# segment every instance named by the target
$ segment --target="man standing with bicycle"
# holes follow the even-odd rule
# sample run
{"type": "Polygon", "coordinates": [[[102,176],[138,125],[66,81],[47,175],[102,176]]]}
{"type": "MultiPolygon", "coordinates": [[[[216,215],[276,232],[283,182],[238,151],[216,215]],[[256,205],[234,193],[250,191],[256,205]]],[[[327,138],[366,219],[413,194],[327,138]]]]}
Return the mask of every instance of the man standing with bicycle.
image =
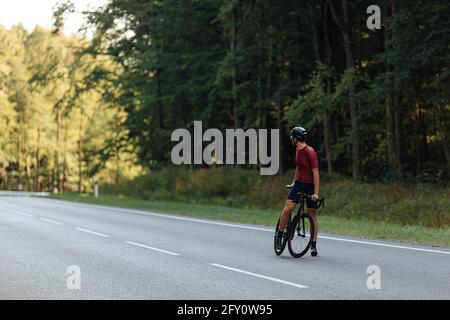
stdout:
{"type": "Polygon", "coordinates": [[[316,226],[311,247],[311,256],[318,256],[316,245],[318,229],[318,225],[315,201],[319,198],[319,174],[317,154],[314,149],[306,144],[307,129],[301,127],[294,127],[289,134],[292,142],[296,147],[296,169],[293,182],[287,187],[291,187],[291,191],[286,202],[280,218],[279,228],[276,232],[276,248],[282,248],[283,233],[289,218],[297,202],[299,192],[303,192],[312,197],[307,199],[308,212],[313,219],[316,226]]]}

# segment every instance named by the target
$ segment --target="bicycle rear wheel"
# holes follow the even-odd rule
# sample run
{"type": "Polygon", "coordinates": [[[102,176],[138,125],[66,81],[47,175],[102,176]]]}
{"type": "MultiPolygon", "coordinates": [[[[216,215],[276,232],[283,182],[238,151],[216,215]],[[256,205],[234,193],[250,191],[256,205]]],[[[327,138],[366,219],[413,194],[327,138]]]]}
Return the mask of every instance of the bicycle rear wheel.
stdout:
{"type": "Polygon", "coordinates": [[[310,248],[312,243],[315,227],[314,221],[308,213],[303,213],[305,214],[295,216],[290,226],[289,232],[290,236],[288,240],[288,248],[291,255],[295,258],[299,258],[306,254],[310,248]]]}
{"type": "MultiPolygon", "coordinates": [[[[287,240],[284,236],[282,242],[282,247],[281,249],[277,249],[276,244],[276,239],[274,236],[274,250],[276,254],[277,255],[281,255],[285,248],[287,241],[287,240]]],[[[291,222],[291,215],[289,215],[288,223],[287,224],[285,230],[289,230],[289,226],[291,222]]],[[[278,230],[280,221],[280,218],[279,218],[275,229],[275,233],[278,230]]]]}

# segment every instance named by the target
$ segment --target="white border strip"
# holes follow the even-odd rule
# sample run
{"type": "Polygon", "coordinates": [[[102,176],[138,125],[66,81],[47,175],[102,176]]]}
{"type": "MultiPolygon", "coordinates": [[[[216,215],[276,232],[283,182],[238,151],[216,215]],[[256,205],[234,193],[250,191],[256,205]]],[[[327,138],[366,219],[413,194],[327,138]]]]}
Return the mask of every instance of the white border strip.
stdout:
{"type": "Polygon", "coordinates": [[[0,196],[11,197],[29,197],[33,196],[40,197],[49,197],[50,195],[50,193],[46,192],[35,192],[15,191],[10,191],[0,190],[0,196]]]}
{"type": "Polygon", "coordinates": [[[450,251],[443,251],[430,249],[420,248],[411,247],[405,246],[393,245],[381,243],[372,242],[356,240],[339,238],[324,236],[318,236],[318,238],[320,238],[330,240],[348,242],[361,244],[365,244],[369,245],[386,247],[402,249],[409,250],[421,251],[434,253],[438,253],[450,255],[450,251]]]}
{"type": "Polygon", "coordinates": [[[309,287],[304,285],[303,285],[290,282],[271,277],[265,276],[263,275],[250,272],[235,268],[229,267],[222,265],[214,263],[210,263],[211,266],[213,266],[237,272],[256,277],[276,282],[295,287],[304,289],[309,287]]]}
{"type": "MultiPolygon", "coordinates": [[[[56,201],[67,203],[73,206],[84,206],[96,208],[103,210],[107,210],[119,212],[126,212],[130,213],[164,218],[185,221],[214,225],[236,228],[274,233],[274,230],[265,228],[234,224],[230,223],[217,222],[185,217],[181,217],[176,215],[155,213],[153,212],[114,207],[97,205],[56,199],[56,201]]],[[[318,236],[318,238],[329,240],[346,242],[369,245],[393,248],[398,249],[411,250],[424,252],[450,255],[450,251],[446,251],[422,248],[388,244],[369,241],[364,241],[349,239],[325,236],[318,236]]],[[[49,200],[53,202],[53,199],[47,199],[49,200]]]]}

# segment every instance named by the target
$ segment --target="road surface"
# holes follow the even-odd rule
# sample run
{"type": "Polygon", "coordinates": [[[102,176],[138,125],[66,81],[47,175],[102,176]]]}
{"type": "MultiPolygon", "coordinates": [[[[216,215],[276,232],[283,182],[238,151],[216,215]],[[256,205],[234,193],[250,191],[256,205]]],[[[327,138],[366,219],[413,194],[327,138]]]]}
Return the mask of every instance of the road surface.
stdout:
{"type": "Polygon", "coordinates": [[[293,259],[286,250],[280,258],[273,253],[273,233],[271,228],[265,226],[249,225],[141,211],[106,207],[39,198],[0,197],[0,299],[223,299],[258,299],[450,299],[450,248],[416,246],[392,242],[368,240],[321,234],[318,243],[319,257],[308,255],[300,259],[293,259]]]}

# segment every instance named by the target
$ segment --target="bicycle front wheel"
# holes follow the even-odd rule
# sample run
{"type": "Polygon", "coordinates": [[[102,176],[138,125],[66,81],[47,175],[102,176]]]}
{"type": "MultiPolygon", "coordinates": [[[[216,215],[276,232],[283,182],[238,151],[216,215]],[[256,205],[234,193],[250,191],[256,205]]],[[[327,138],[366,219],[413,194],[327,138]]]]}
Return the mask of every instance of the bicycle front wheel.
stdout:
{"type": "Polygon", "coordinates": [[[314,221],[308,213],[303,213],[305,214],[295,216],[290,226],[288,242],[288,248],[291,255],[295,258],[299,258],[306,254],[310,248],[312,243],[313,237],[315,230],[315,226],[314,221]]]}

